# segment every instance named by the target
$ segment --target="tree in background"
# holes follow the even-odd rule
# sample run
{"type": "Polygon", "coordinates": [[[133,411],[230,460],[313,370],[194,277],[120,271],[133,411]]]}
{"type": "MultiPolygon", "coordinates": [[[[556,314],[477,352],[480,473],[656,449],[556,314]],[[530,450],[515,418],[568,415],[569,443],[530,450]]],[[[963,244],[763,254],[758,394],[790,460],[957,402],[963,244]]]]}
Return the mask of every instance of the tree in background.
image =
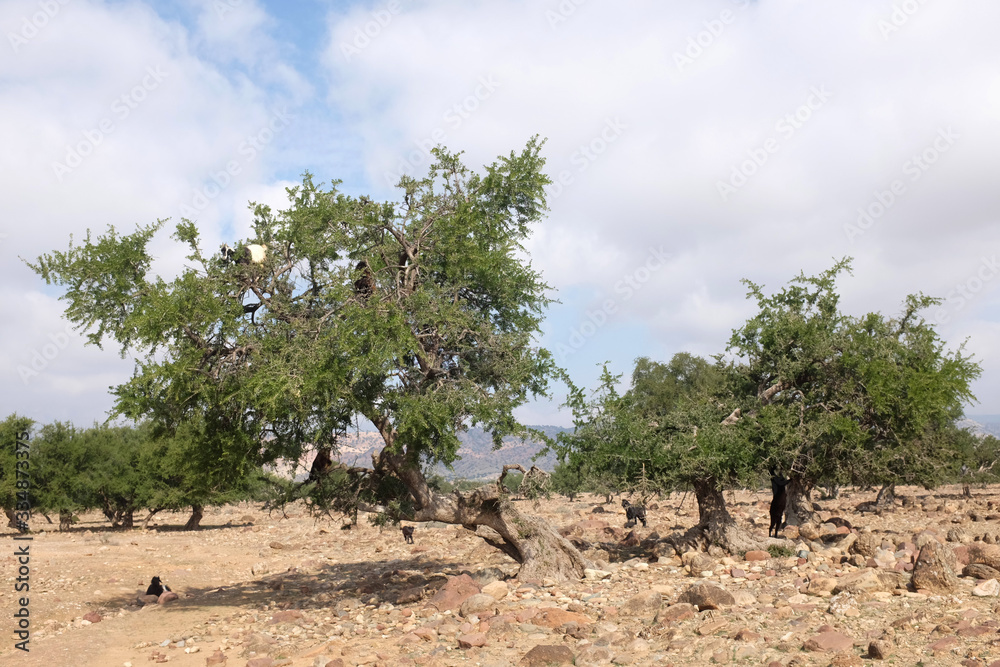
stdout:
{"type": "Polygon", "coordinates": [[[427,179],[401,178],[402,203],[378,203],[317,186],[307,173],[301,185],[288,190],[291,208],[278,212],[255,204],[252,240],[264,250],[259,262],[203,254],[196,224],[183,220],[173,236],[190,248],[189,265],[171,282],[148,274],[152,260],[146,246],[163,221],[121,237],[112,228],[104,236],[40,257],[31,267],[48,282],[66,286],[67,319],[88,330],[91,344],[110,339],[139,357],[133,379],[116,388],[116,412],[134,419],[149,418],[168,435],[188,421],[198,424],[198,465],[219,482],[238,480],[248,468],[283,458],[297,462],[308,446],[335,452],[337,439],[359,416],[374,424],[385,443],[370,473],[354,471],[356,485],[343,487],[359,501],[388,492],[396,494],[395,516],[414,521],[440,521],[475,528],[481,537],[521,563],[521,578],[581,576],[587,564],[576,549],[545,522],[519,513],[496,484],[466,493],[439,494],[427,483],[425,465],[455,460],[459,444],[457,432],[477,423],[492,432],[497,447],[506,434],[525,435],[512,412],[532,395],[545,394],[554,367],[549,353],[534,346],[549,288],[525,258],[523,243],[545,210],[542,142],[532,138],[522,153],[500,158],[480,175],[467,170],[457,156],[438,149],[427,179]]]}

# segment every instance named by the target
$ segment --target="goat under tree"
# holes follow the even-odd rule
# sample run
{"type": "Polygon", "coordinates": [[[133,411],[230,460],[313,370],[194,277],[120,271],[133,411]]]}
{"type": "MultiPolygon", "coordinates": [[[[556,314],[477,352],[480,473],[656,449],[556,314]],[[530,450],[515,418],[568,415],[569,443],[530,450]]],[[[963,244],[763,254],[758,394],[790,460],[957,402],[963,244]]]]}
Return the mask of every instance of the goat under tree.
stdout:
{"type": "Polygon", "coordinates": [[[401,178],[402,203],[380,203],[318,186],[307,173],[301,185],[288,190],[291,207],[283,212],[254,204],[253,240],[268,248],[262,263],[241,265],[203,254],[196,224],[182,219],[173,237],[189,247],[189,265],[172,283],[148,275],[151,259],[146,247],[163,220],[122,237],[111,228],[104,236],[43,256],[30,266],[48,282],[66,285],[67,319],[88,330],[93,345],[112,338],[139,359],[133,379],[115,388],[117,415],[152,418],[167,433],[188,421],[197,421],[199,455],[216,462],[215,477],[279,459],[299,460],[307,446],[336,448],[336,438],[361,418],[374,425],[384,442],[362,484],[340,486],[360,501],[376,500],[391,510],[391,518],[465,525],[521,564],[521,579],[581,577],[587,561],[543,520],[523,515],[495,485],[464,493],[439,494],[427,483],[423,466],[456,460],[460,431],[475,424],[492,433],[497,448],[506,435],[529,435],[512,413],[532,396],[545,395],[557,370],[548,351],[534,346],[550,289],[526,259],[523,243],[546,209],[541,141],[532,137],[523,151],[499,158],[480,173],[470,172],[455,155],[440,149],[426,179],[401,178]],[[246,313],[244,295],[255,298],[254,313],[246,313]]]}

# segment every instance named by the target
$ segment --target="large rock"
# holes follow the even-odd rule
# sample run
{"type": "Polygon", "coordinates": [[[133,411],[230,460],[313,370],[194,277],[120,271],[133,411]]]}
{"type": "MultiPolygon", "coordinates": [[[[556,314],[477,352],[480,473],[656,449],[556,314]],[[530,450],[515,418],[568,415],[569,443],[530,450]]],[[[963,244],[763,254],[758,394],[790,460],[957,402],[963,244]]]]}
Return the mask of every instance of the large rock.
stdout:
{"type": "Polygon", "coordinates": [[[441,611],[450,610],[454,611],[459,609],[464,602],[470,597],[481,592],[480,588],[467,573],[449,578],[442,588],[430,599],[429,604],[441,611]]]}
{"type": "Polygon", "coordinates": [[[822,596],[831,592],[837,587],[838,583],[837,579],[830,577],[815,577],[810,579],[809,583],[806,588],[805,593],[812,596],[822,596]]]}
{"type": "Polygon", "coordinates": [[[494,581],[482,587],[482,593],[491,596],[497,600],[503,600],[508,595],[509,591],[507,584],[502,581],[494,581]]]}
{"type": "Polygon", "coordinates": [[[551,665],[572,665],[575,659],[573,652],[567,646],[561,645],[538,645],[533,648],[524,655],[520,662],[520,664],[526,667],[547,667],[551,665]]]}
{"type": "Polygon", "coordinates": [[[951,568],[947,563],[941,552],[944,547],[928,542],[920,551],[913,569],[911,582],[914,588],[937,594],[950,594],[959,588],[959,580],[951,568]]]}
{"type": "Polygon", "coordinates": [[[854,595],[883,591],[888,592],[905,586],[908,578],[906,574],[893,570],[888,570],[865,568],[839,578],[833,593],[849,592],[854,595]]]}
{"type": "Polygon", "coordinates": [[[968,559],[969,564],[983,564],[1000,571],[1000,545],[992,545],[980,543],[973,543],[968,546],[968,559]]]}
{"type": "Polygon", "coordinates": [[[962,575],[982,580],[995,579],[1000,579],[1000,571],[987,565],[976,563],[965,565],[962,571],[962,575]]]}
{"type": "Polygon", "coordinates": [[[881,538],[872,533],[860,533],[850,546],[849,551],[854,554],[859,554],[867,558],[873,558],[881,546],[881,538]]]}
{"type": "Polygon", "coordinates": [[[497,600],[493,596],[483,593],[478,593],[469,597],[461,604],[459,613],[463,618],[472,615],[478,615],[481,617],[486,613],[492,614],[496,611],[497,600]]]}
{"type": "Polygon", "coordinates": [[[637,594],[624,603],[619,610],[619,614],[626,616],[653,618],[656,614],[660,607],[662,602],[662,595],[657,591],[651,590],[637,594]]]}
{"type": "Polygon", "coordinates": [[[697,606],[699,610],[718,609],[735,605],[735,599],[731,593],[720,587],[705,583],[699,583],[691,586],[679,596],[678,602],[691,604],[697,606]]]}
{"type": "Polygon", "coordinates": [[[994,597],[1000,595],[1000,582],[996,579],[991,579],[980,582],[972,591],[972,595],[980,597],[994,597]]]}

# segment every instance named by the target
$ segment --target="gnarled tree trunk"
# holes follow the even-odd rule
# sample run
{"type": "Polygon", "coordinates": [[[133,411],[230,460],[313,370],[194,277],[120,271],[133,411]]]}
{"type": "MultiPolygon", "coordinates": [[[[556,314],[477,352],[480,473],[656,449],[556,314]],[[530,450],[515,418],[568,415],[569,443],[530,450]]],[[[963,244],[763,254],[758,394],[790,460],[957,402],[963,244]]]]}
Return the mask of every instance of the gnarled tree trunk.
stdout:
{"type": "Polygon", "coordinates": [[[407,519],[418,522],[433,521],[462,525],[519,563],[518,579],[527,582],[539,582],[546,578],[561,580],[582,578],[585,569],[593,566],[574,546],[543,519],[523,514],[510,502],[503,480],[509,469],[525,470],[519,465],[505,465],[503,473],[496,482],[465,493],[440,494],[430,488],[418,464],[405,454],[392,454],[385,448],[375,461],[377,469],[384,467],[392,471],[409,490],[417,510],[407,519]]]}
{"type": "Polygon", "coordinates": [[[192,504],[192,513],[184,527],[184,530],[195,530],[200,528],[200,521],[202,520],[204,507],[198,504],[192,504]]]}
{"type": "Polygon", "coordinates": [[[896,499],[894,483],[887,483],[882,486],[877,495],[875,502],[876,509],[881,510],[892,509],[895,505],[896,499]]]}
{"type": "Polygon", "coordinates": [[[717,545],[732,553],[738,553],[754,550],[765,550],[769,542],[767,538],[763,539],[752,534],[747,530],[738,526],[727,508],[722,490],[718,487],[715,479],[698,479],[693,483],[699,510],[699,523],[687,533],[689,537],[694,531],[700,531],[708,545],[717,545]]]}
{"type": "Polygon", "coordinates": [[[812,485],[807,483],[799,475],[792,475],[786,488],[787,500],[785,514],[785,525],[796,526],[811,522],[815,519],[815,514],[810,497],[812,485]]]}

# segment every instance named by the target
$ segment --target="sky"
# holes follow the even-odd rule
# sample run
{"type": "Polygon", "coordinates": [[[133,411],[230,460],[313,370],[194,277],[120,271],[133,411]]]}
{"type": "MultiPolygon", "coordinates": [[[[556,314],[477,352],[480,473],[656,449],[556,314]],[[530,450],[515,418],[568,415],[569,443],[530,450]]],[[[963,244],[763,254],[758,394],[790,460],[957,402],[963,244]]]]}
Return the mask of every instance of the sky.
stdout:
{"type": "MultiPolygon", "coordinates": [[[[135,362],[113,346],[93,347],[61,317],[67,303],[23,263],[113,226],[123,234],[161,218],[196,220],[207,249],[250,236],[250,201],[285,207],[285,190],[309,170],[320,182],[341,179],[346,193],[396,201],[400,174],[425,175],[431,146],[443,144],[475,169],[544,136],[549,212],[527,244],[533,264],[556,290],[540,339],[579,386],[594,387],[603,361],[627,379],[638,356],[665,361],[680,351],[706,356],[723,352],[732,331],[754,313],[741,278],[775,291],[801,272],[816,275],[844,256],[853,257],[853,273],[838,282],[844,311],[899,314],[906,294],[922,292],[945,300],[925,314],[953,350],[962,344],[983,367],[968,414],[1000,414],[1000,59],[1000,3],[984,0],[951,3],[920,0],[699,0],[611,2],[592,0],[390,0],[373,2],[221,0],[98,1],[94,0],[5,0],[0,6],[0,193],[0,297],[6,305],[0,326],[0,403],[4,412],[85,425],[105,419],[114,402],[108,389],[130,378],[135,362]]],[[[519,408],[523,423],[570,425],[559,385],[551,398],[519,408]]],[[[169,278],[183,268],[183,249],[170,238],[172,223],[153,240],[154,271],[169,278]]]]}

